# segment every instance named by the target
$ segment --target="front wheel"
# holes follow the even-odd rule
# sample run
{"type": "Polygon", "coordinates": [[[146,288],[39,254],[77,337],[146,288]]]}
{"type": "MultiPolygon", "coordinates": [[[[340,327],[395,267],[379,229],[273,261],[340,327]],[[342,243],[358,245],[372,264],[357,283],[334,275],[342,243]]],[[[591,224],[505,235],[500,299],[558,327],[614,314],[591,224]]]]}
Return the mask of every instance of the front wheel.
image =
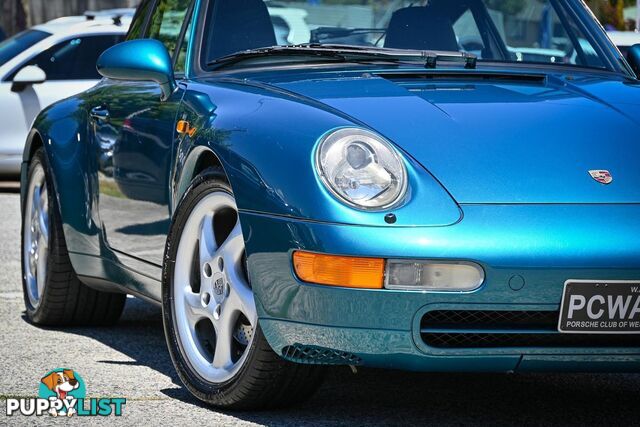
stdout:
{"type": "Polygon", "coordinates": [[[163,278],[163,309],[164,327],[170,353],[175,367],[182,381],[192,394],[208,404],[229,409],[260,409],[286,406],[304,400],[314,392],[320,382],[322,369],[318,367],[298,365],[285,361],[273,352],[260,330],[254,296],[247,274],[244,241],[234,197],[230,187],[220,172],[212,170],[198,177],[191,186],[178,209],[168,237],[163,278]]]}

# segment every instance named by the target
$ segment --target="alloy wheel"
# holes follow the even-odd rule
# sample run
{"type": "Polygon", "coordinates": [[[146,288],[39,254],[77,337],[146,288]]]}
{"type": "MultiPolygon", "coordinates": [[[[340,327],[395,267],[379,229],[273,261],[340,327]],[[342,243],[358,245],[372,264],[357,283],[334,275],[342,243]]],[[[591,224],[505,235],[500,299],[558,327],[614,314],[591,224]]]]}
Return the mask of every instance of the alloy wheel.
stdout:
{"type": "Polygon", "coordinates": [[[48,253],[50,235],[49,228],[49,213],[48,194],[44,169],[41,165],[37,165],[32,174],[28,189],[24,213],[23,268],[29,301],[33,308],[38,308],[43,294],[46,281],[48,253]]]}
{"type": "Polygon", "coordinates": [[[228,192],[216,191],[205,196],[196,205],[190,214],[182,231],[176,256],[173,285],[173,317],[181,350],[191,366],[204,380],[214,383],[221,383],[230,380],[245,363],[257,324],[257,313],[253,293],[244,268],[244,241],[234,198],[228,192]]]}

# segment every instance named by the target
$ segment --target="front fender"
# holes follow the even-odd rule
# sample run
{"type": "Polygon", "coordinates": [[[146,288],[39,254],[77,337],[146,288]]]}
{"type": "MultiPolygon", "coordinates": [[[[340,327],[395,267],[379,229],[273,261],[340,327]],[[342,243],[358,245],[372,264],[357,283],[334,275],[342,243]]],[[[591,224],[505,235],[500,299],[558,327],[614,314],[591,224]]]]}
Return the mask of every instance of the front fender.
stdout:
{"type": "Polygon", "coordinates": [[[189,122],[193,132],[184,134],[178,140],[174,169],[176,173],[174,198],[179,200],[190,179],[197,158],[206,151],[214,153],[223,166],[234,191],[238,208],[243,211],[290,217],[305,220],[345,224],[392,227],[423,226],[446,226],[458,222],[462,214],[454,200],[430,174],[409,156],[401,153],[409,174],[409,194],[405,203],[392,210],[398,221],[390,226],[384,219],[388,212],[370,212],[354,209],[343,204],[328,192],[315,173],[314,153],[319,139],[329,131],[343,127],[363,126],[352,119],[317,102],[277,90],[234,81],[219,81],[214,83],[190,83],[178,117],[189,122]]]}

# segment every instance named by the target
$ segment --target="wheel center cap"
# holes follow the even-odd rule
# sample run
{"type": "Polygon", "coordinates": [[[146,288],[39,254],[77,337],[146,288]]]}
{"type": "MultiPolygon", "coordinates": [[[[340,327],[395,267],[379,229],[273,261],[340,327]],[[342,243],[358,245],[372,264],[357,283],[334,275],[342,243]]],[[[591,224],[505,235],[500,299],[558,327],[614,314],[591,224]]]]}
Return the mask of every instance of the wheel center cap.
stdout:
{"type": "Polygon", "coordinates": [[[220,273],[213,275],[213,291],[215,300],[219,303],[223,301],[225,297],[225,277],[220,273]]]}

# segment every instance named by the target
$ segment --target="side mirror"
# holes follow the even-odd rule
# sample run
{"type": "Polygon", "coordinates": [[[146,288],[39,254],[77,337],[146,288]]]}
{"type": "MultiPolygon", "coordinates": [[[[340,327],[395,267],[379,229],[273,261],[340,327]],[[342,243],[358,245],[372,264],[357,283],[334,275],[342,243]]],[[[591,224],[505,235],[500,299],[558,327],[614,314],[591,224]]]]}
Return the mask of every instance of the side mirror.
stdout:
{"type": "Polygon", "coordinates": [[[635,44],[629,48],[627,55],[627,60],[633,70],[638,78],[640,80],[640,44],[635,44]]]}
{"type": "Polygon", "coordinates": [[[149,81],[158,83],[162,90],[162,101],[167,100],[175,90],[177,86],[174,77],[172,61],[164,45],[159,41],[151,39],[141,39],[121,43],[114,46],[105,51],[99,58],[97,64],[97,70],[104,77],[116,80],[141,81],[149,81]]]}
{"type": "Polygon", "coordinates": [[[28,86],[36,84],[40,84],[45,82],[47,78],[46,73],[42,69],[37,66],[26,66],[19,71],[15,76],[13,80],[11,88],[12,92],[21,92],[25,90],[28,86]]]}

